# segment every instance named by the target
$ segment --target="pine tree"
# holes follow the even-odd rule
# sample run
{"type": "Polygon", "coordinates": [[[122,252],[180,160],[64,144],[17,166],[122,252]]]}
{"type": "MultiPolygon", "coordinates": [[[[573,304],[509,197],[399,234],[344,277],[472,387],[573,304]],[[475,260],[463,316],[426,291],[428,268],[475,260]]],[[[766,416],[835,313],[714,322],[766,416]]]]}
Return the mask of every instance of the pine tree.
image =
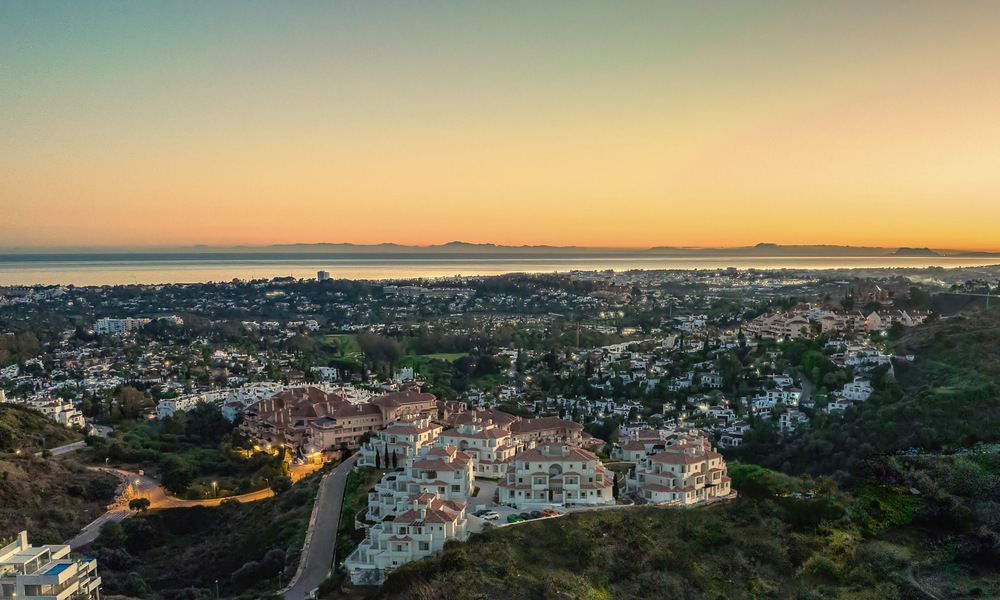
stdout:
{"type": "Polygon", "coordinates": [[[377,447],[375,450],[375,468],[380,470],[381,466],[381,462],[380,455],[377,450],[377,447]]]}
{"type": "Polygon", "coordinates": [[[613,479],[613,498],[617,501],[619,497],[619,484],[618,473],[615,471],[613,479]]]}
{"type": "Polygon", "coordinates": [[[397,453],[394,451],[392,454],[392,469],[396,469],[398,465],[397,458],[397,453]]]}

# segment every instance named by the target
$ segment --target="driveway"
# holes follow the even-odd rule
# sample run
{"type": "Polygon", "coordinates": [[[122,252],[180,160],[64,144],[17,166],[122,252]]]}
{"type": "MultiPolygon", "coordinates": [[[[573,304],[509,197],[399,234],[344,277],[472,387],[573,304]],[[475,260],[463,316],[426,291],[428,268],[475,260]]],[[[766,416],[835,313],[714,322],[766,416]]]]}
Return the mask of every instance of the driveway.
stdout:
{"type": "Polygon", "coordinates": [[[497,488],[497,484],[489,481],[475,480],[474,485],[479,488],[479,493],[473,497],[469,499],[467,513],[470,513],[482,508],[488,508],[492,506],[494,494],[497,488]]]}
{"type": "Polygon", "coordinates": [[[347,478],[355,460],[356,454],[345,461],[324,478],[313,509],[314,522],[308,532],[299,570],[291,584],[284,592],[284,600],[303,600],[329,576],[332,571],[336,538],[347,478]]]}

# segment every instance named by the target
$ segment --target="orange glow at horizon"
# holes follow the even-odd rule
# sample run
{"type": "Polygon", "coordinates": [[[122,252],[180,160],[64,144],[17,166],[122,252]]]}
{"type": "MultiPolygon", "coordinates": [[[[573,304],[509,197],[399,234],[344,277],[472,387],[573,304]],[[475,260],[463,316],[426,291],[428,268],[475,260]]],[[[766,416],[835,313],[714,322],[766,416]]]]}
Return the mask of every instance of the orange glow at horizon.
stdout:
{"type": "Polygon", "coordinates": [[[678,4],[573,10],[574,5],[389,9],[339,3],[280,13],[263,4],[232,14],[241,4],[204,6],[183,18],[138,7],[94,13],[93,6],[17,7],[0,29],[0,247],[143,247],[328,243],[431,245],[449,242],[602,247],[738,247],[762,242],[1000,251],[1000,35],[1000,3],[838,3],[837,7],[777,2],[763,6],[702,7],[678,4]]]}

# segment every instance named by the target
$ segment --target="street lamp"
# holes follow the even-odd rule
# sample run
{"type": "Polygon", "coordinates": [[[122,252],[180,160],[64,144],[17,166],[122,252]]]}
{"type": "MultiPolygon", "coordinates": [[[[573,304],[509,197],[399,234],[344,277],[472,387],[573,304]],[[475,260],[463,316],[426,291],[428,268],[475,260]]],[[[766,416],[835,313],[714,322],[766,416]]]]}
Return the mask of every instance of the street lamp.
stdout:
{"type": "Polygon", "coordinates": [[[215,498],[217,498],[217,482],[215,481],[212,482],[213,488],[213,493],[215,498]]]}

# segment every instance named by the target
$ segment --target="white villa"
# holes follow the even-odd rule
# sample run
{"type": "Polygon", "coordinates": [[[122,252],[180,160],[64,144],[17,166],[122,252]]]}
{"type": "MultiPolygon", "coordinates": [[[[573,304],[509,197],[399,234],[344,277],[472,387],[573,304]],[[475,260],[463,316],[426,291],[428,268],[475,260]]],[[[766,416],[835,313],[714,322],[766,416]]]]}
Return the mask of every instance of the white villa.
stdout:
{"type": "Polygon", "coordinates": [[[59,600],[72,598],[76,600],[99,600],[101,579],[97,574],[97,563],[95,559],[73,559],[69,557],[70,545],[50,545],[34,547],[29,544],[26,531],[22,531],[14,541],[0,549],[0,598],[6,599],[23,598],[46,598],[59,600]]]}
{"type": "Polygon", "coordinates": [[[614,504],[612,476],[606,476],[606,470],[602,462],[595,454],[564,443],[541,444],[535,448],[518,453],[508,464],[506,476],[499,481],[499,501],[518,508],[538,508],[614,504]]]}

